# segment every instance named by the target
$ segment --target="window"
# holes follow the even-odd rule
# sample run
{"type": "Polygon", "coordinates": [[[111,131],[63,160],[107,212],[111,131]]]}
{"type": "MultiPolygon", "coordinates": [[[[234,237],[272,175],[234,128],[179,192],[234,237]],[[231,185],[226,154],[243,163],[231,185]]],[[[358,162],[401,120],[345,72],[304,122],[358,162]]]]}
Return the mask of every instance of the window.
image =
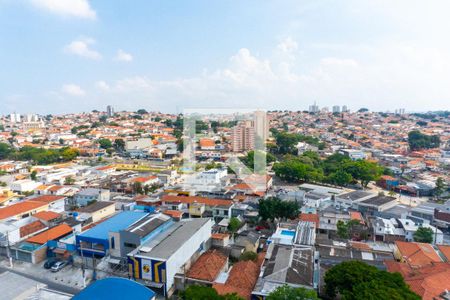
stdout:
{"type": "Polygon", "coordinates": [[[129,243],[125,242],[124,245],[124,247],[131,248],[137,248],[137,245],[132,243],[129,243]]]}
{"type": "Polygon", "coordinates": [[[111,248],[114,249],[115,249],[115,240],[113,236],[111,239],[111,248]]]}

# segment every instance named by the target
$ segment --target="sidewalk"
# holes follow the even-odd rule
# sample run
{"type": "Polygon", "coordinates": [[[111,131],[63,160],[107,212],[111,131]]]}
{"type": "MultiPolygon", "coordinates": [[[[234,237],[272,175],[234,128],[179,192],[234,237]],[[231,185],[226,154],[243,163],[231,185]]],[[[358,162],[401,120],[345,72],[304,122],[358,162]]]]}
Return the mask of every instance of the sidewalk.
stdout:
{"type": "MultiPolygon", "coordinates": [[[[47,269],[43,268],[44,262],[35,265],[33,264],[20,261],[13,261],[13,265],[12,270],[31,276],[38,278],[42,280],[64,285],[72,288],[80,290],[89,284],[92,277],[92,270],[86,270],[85,274],[86,278],[85,282],[84,282],[81,269],[69,265],[64,268],[58,272],[54,273],[47,269]]],[[[0,266],[10,269],[9,260],[0,260],[0,266]]]]}

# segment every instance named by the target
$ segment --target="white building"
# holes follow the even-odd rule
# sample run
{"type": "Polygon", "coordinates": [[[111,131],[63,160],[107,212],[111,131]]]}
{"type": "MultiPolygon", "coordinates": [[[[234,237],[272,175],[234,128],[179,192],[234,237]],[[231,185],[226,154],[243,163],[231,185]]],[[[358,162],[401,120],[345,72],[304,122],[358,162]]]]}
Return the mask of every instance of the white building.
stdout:
{"type": "Polygon", "coordinates": [[[405,231],[405,237],[406,241],[410,241],[408,242],[414,241],[414,234],[419,228],[420,227],[430,228],[432,230],[433,234],[433,244],[443,244],[443,232],[437,228],[427,223],[419,224],[410,219],[398,219],[398,221],[401,225],[401,226],[405,231]]]}
{"type": "Polygon", "coordinates": [[[352,160],[359,160],[366,159],[367,157],[367,156],[362,150],[352,149],[341,149],[337,152],[344,155],[348,157],[352,160]]]}
{"type": "Polygon", "coordinates": [[[32,191],[37,187],[41,185],[41,183],[32,180],[26,179],[22,179],[24,180],[18,180],[11,183],[10,189],[13,191],[24,193],[22,192],[28,192],[32,191]]]}
{"type": "Polygon", "coordinates": [[[208,242],[211,237],[212,220],[208,218],[198,218],[176,222],[164,232],[140,246],[134,251],[128,254],[128,259],[130,276],[140,283],[156,288],[169,298],[174,291],[174,275],[184,268],[188,269],[191,263],[200,255],[209,248],[208,242]]]}
{"type": "Polygon", "coordinates": [[[332,112],[335,113],[340,113],[341,109],[340,111],[340,106],[336,105],[332,107],[332,112]]]}
{"type": "Polygon", "coordinates": [[[221,188],[226,185],[227,169],[223,168],[224,169],[212,169],[198,173],[196,173],[186,178],[184,185],[185,189],[192,189],[196,191],[201,191],[210,192],[221,188]]]}

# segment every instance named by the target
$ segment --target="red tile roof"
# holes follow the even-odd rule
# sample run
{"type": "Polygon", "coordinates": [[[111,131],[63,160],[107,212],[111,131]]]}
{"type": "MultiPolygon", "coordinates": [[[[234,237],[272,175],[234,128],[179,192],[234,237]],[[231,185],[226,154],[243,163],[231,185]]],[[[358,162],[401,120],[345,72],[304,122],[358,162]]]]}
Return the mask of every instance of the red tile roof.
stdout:
{"type": "Polygon", "coordinates": [[[429,300],[440,299],[439,295],[440,295],[446,290],[450,290],[450,264],[442,262],[418,268],[413,268],[407,264],[394,261],[385,261],[385,264],[389,272],[399,272],[403,277],[406,283],[410,286],[411,290],[420,296],[425,300],[429,300]]]}
{"type": "Polygon", "coordinates": [[[48,221],[56,219],[62,216],[61,215],[61,214],[55,212],[49,211],[42,211],[33,215],[33,217],[46,221],[48,221]]]}
{"type": "Polygon", "coordinates": [[[442,262],[442,260],[434,249],[432,245],[425,243],[410,242],[396,241],[395,243],[401,255],[406,261],[409,265],[413,267],[417,267],[438,262],[442,262]]]}
{"type": "Polygon", "coordinates": [[[303,221],[312,222],[316,224],[316,228],[320,227],[319,226],[319,218],[318,214],[313,214],[301,213],[299,217],[301,221],[303,221]]]}
{"type": "Polygon", "coordinates": [[[38,209],[47,205],[46,203],[33,201],[27,200],[29,201],[25,201],[21,202],[2,208],[0,208],[0,220],[9,218],[18,215],[24,214],[32,210],[37,209],[38,209]]]}
{"type": "Polygon", "coordinates": [[[219,251],[215,250],[211,250],[206,252],[202,254],[192,266],[188,272],[187,277],[191,278],[205,281],[212,282],[216,279],[223,268],[224,268],[227,261],[227,257],[219,251]]]}
{"type": "Polygon", "coordinates": [[[447,262],[450,262],[450,245],[439,245],[437,246],[439,250],[445,257],[447,262]]]}
{"type": "Polygon", "coordinates": [[[64,196],[52,195],[43,195],[31,199],[29,200],[40,202],[48,203],[52,203],[52,202],[60,200],[65,198],[64,196]]]}
{"type": "Polygon", "coordinates": [[[260,254],[257,262],[249,261],[241,261],[235,264],[230,271],[227,281],[223,284],[214,283],[213,288],[221,295],[232,293],[236,293],[245,299],[251,299],[251,293],[256,283],[259,276],[260,268],[265,253],[260,254]]]}
{"type": "Polygon", "coordinates": [[[46,228],[45,224],[38,220],[35,221],[21,227],[20,228],[20,237],[22,238],[27,236],[33,233],[37,232],[46,228]]]}
{"type": "Polygon", "coordinates": [[[181,218],[183,214],[183,212],[182,211],[172,210],[167,210],[163,212],[165,214],[173,218],[181,218]]]}
{"type": "Polygon", "coordinates": [[[27,242],[39,244],[44,244],[48,241],[50,240],[54,240],[64,236],[72,232],[72,228],[69,225],[65,224],[61,224],[59,225],[51,228],[28,239],[27,238],[27,242]]]}
{"type": "Polygon", "coordinates": [[[191,204],[195,202],[202,203],[209,206],[230,206],[234,203],[233,202],[229,200],[219,199],[209,198],[194,196],[179,196],[169,195],[166,195],[162,196],[161,200],[167,202],[175,202],[182,203],[191,204]]]}

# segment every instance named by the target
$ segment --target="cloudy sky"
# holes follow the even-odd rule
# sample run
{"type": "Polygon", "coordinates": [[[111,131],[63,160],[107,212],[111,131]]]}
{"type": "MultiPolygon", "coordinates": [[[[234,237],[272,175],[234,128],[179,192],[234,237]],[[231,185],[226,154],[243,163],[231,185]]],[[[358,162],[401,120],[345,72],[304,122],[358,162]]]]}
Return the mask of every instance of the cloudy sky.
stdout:
{"type": "Polygon", "coordinates": [[[372,110],[383,111],[405,108],[409,111],[450,109],[450,1],[370,0],[321,1],[317,0],[238,1],[96,0],[0,0],[0,113],[57,113],[102,110],[110,103],[117,110],[135,110],[139,108],[178,113],[187,108],[251,108],[305,110],[314,100],[321,106],[346,105],[353,109],[367,107],[372,110]]]}

